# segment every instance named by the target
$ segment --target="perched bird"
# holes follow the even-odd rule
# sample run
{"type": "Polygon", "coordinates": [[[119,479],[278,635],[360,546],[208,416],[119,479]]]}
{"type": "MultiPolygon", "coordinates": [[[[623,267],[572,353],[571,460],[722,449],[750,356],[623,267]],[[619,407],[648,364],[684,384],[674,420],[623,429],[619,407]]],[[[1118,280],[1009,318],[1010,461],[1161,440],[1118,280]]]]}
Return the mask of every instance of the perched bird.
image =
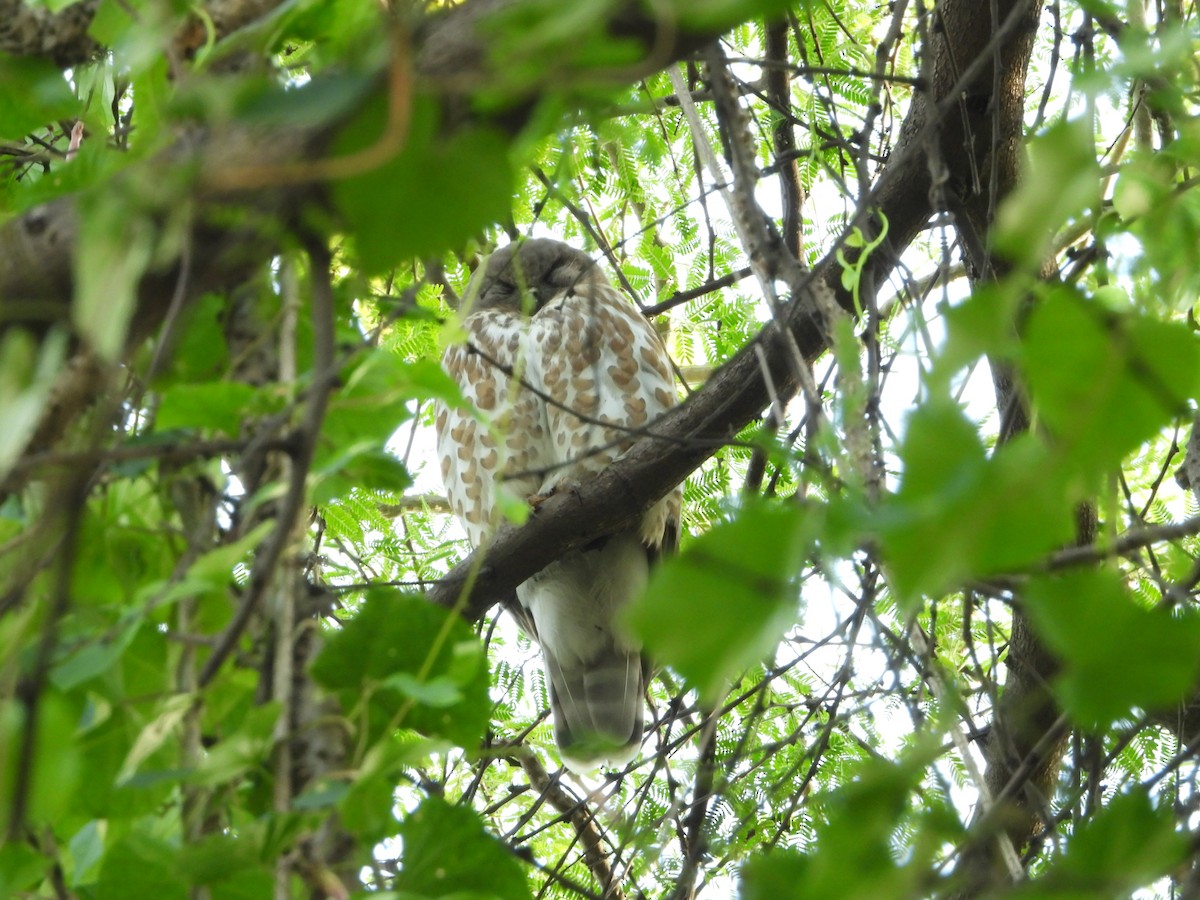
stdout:
{"type": "MultiPolygon", "coordinates": [[[[504,501],[534,501],[598,473],[633,444],[676,399],[669,358],[657,332],[632,303],[610,283],[589,255],[556,240],[530,239],[501,248],[481,265],[470,281],[464,296],[466,342],[448,348],[442,363],[480,413],[441,406],[436,411],[439,457],[450,503],[474,547],[482,544],[499,522],[504,501]]],[[[681,491],[677,489],[649,509],[634,526],[564,555],[519,586],[513,612],[542,649],[557,742],[565,763],[576,769],[622,764],[635,756],[641,744],[646,670],[640,648],[615,624],[619,610],[644,587],[652,560],[678,543],[681,491]]]]}

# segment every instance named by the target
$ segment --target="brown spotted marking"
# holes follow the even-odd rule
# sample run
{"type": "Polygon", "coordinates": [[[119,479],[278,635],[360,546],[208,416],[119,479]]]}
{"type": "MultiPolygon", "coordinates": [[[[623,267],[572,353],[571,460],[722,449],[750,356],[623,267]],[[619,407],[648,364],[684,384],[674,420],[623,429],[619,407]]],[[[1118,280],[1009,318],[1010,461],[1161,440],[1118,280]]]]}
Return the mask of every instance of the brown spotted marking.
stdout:
{"type": "Polygon", "coordinates": [[[478,502],[482,496],[482,484],[478,481],[468,481],[465,492],[468,499],[478,502]]]}
{"type": "Polygon", "coordinates": [[[658,354],[654,352],[653,348],[644,346],[640,348],[639,354],[644,364],[648,367],[661,373],[661,363],[658,354]]]}
{"type": "Polygon", "coordinates": [[[550,387],[549,394],[553,400],[562,405],[567,405],[569,384],[564,380],[554,382],[550,387]]]}
{"type": "Polygon", "coordinates": [[[575,370],[570,379],[570,383],[572,390],[583,392],[593,390],[596,385],[596,381],[594,377],[594,372],[589,368],[581,367],[575,370]]]}
{"type": "Polygon", "coordinates": [[[610,365],[607,369],[608,375],[617,388],[625,392],[630,390],[631,386],[631,382],[636,383],[635,373],[623,368],[618,365],[610,365]]]}
{"type": "Polygon", "coordinates": [[[646,423],[648,417],[645,399],[631,395],[626,397],[624,405],[625,411],[628,418],[628,424],[632,427],[638,427],[646,423]]]}
{"type": "Polygon", "coordinates": [[[497,401],[496,384],[492,381],[483,381],[478,384],[476,392],[476,404],[480,410],[487,411],[491,411],[495,409],[497,401]]]}

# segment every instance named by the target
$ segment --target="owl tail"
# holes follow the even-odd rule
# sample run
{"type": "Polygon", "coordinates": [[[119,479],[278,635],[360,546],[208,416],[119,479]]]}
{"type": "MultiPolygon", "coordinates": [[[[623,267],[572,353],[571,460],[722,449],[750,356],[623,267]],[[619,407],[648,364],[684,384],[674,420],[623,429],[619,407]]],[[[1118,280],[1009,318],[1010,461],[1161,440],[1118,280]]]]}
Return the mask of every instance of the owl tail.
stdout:
{"type": "Polygon", "coordinates": [[[640,747],[643,729],[644,666],[641,654],[613,648],[584,665],[562,666],[552,652],[543,652],[550,683],[550,698],[556,738],[564,763],[574,771],[588,771],[601,765],[616,766],[625,764],[636,755],[640,747]]]}

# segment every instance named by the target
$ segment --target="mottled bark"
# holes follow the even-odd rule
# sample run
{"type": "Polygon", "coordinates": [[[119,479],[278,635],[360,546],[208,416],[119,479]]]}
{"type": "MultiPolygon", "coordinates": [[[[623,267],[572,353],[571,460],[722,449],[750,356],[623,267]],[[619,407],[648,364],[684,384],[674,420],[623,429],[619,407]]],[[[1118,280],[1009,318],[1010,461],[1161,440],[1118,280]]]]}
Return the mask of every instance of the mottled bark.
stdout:
{"type": "Polygon", "coordinates": [[[82,0],[54,14],[45,6],[27,4],[21,0],[0,0],[0,52],[15,56],[32,56],[47,57],[63,67],[90,61],[101,51],[100,45],[87,34],[100,0],[82,0]]]}

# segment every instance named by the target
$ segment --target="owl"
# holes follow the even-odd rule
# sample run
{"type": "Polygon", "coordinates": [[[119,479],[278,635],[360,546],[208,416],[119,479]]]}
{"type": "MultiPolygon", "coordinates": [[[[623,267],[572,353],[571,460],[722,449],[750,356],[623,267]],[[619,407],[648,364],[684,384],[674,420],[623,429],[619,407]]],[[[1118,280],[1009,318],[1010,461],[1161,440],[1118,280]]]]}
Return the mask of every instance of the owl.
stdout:
{"type": "MultiPolygon", "coordinates": [[[[507,502],[536,502],[599,473],[633,444],[676,400],[669,357],[656,330],[586,254],[554,239],[528,239],[498,250],[479,267],[464,293],[466,342],[449,347],[442,362],[475,410],[440,406],[436,411],[437,449],[450,504],[474,547],[482,546],[502,519],[500,511],[507,502]]],[[[681,489],[675,489],[624,530],[567,553],[518,586],[511,610],[542,651],[557,744],[566,765],[579,770],[624,763],[637,754],[642,739],[646,666],[639,645],[618,625],[620,610],[644,587],[653,561],[677,546],[680,523],[681,489]]]]}

